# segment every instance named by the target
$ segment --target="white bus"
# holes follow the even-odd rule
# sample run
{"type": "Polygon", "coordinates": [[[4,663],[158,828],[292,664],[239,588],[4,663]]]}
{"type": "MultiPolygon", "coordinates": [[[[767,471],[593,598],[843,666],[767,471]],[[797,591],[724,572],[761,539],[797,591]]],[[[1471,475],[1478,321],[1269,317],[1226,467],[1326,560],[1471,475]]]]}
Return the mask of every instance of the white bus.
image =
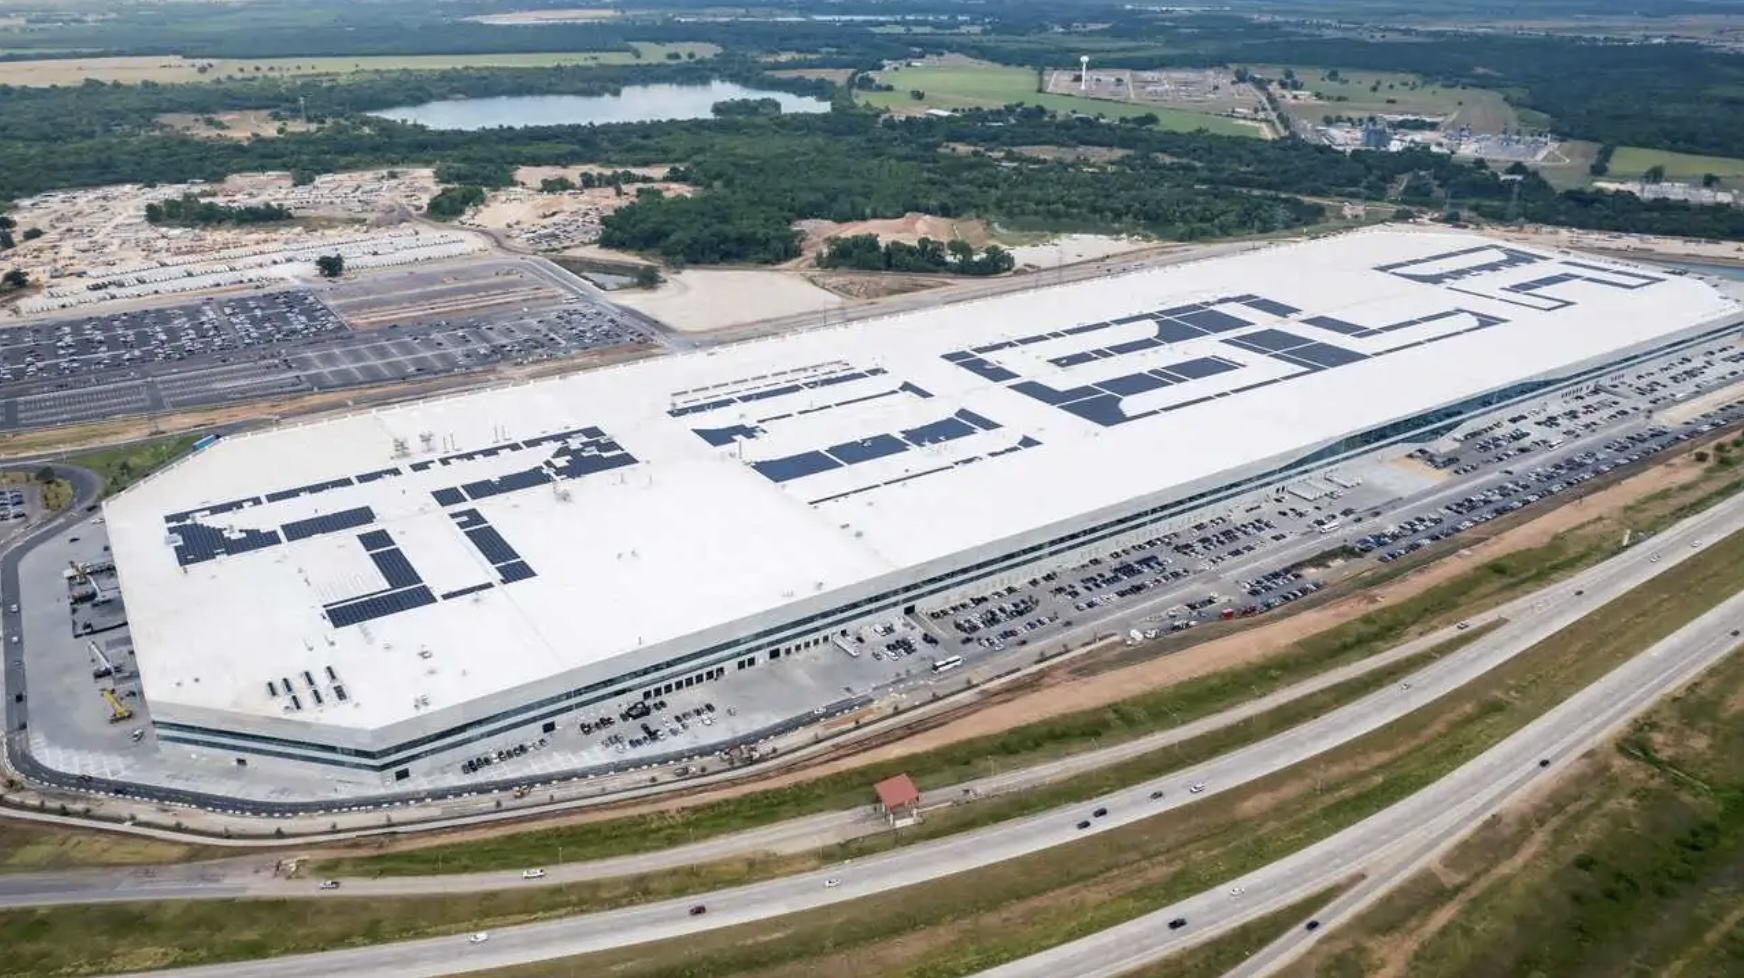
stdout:
{"type": "Polygon", "coordinates": [[[932,670],[936,673],[941,673],[954,669],[963,665],[963,658],[960,656],[952,656],[935,661],[932,666],[932,670]]]}

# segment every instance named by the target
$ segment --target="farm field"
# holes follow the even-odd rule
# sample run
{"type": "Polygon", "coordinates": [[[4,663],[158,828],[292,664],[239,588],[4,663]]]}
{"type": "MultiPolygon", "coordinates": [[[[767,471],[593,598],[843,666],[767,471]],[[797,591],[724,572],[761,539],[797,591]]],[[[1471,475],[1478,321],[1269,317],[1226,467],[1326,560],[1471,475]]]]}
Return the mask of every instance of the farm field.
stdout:
{"type": "Polygon", "coordinates": [[[549,67],[561,65],[599,65],[661,62],[669,52],[707,57],[719,52],[717,46],[706,44],[637,44],[641,59],[626,51],[288,58],[248,60],[186,59],[178,57],[125,57],[52,59],[0,62],[0,85],[35,87],[80,84],[89,79],[127,84],[150,82],[163,84],[260,75],[339,75],[365,71],[420,70],[489,67],[549,67]]]}
{"type": "Polygon", "coordinates": [[[1031,69],[989,65],[964,64],[906,67],[880,72],[879,81],[895,86],[896,91],[856,93],[862,102],[900,112],[932,109],[991,108],[1013,103],[1042,106],[1058,112],[1073,112],[1119,118],[1156,113],[1163,128],[1187,132],[1200,128],[1220,134],[1259,136],[1259,128],[1226,118],[1140,104],[1036,92],[1036,73],[1031,69]],[[925,96],[917,101],[910,92],[921,91],[925,96]]]}
{"type": "MultiPolygon", "coordinates": [[[[1417,114],[1452,117],[1453,125],[1469,125],[1474,131],[1493,132],[1521,125],[1518,115],[1499,93],[1487,90],[1446,88],[1409,74],[1294,66],[1295,76],[1303,82],[1302,93],[1311,97],[1303,101],[1283,100],[1284,107],[1295,117],[1317,124],[1324,115],[1366,116],[1372,114],[1417,114]]],[[[1251,66],[1250,71],[1273,78],[1281,78],[1287,66],[1251,66]]]]}
{"type": "Polygon", "coordinates": [[[1697,155],[1634,147],[1618,147],[1611,158],[1608,177],[1614,179],[1638,178],[1653,166],[1663,166],[1665,180],[1677,182],[1698,182],[1706,174],[1714,174],[1725,183],[1744,180],[1744,159],[1697,155]]]}

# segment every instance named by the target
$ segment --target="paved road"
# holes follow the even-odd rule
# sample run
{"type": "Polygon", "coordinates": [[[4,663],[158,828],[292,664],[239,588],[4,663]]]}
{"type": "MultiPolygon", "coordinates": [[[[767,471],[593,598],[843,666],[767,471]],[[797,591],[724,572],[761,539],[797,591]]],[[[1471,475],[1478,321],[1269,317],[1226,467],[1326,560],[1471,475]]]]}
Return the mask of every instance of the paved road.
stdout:
{"type": "MultiPolygon", "coordinates": [[[[1098,805],[1111,809],[1090,831],[1101,831],[1191,802],[1188,785],[1204,782],[1208,796],[1304,761],[1403,716],[1437,696],[1453,690],[1695,552],[1701,543],[1744,528],[1744,497],[1688,519],[1653,541],[1663,560],[1651,563],[1642,547],[1541,593],[1524,613],[1470,644],[1464,654],[1448,657],[1416,674],[1409,689],[1390,688],[1273,738],[1192,768],[1091,801],[810,873],[718,891],[703,897],[678,899],[497,931],[485,944],[471,945],[455,936],[253,962],[151,972],[149,978],[314,978],[343,973],[354,978],[419,978],[530,963],[748,923],[916,884],[1023,856],[1083,837],[1075,825],[1098,805]],[[691,917],[685,909],[697,901],[708,904],[707,914],[691,917]],[[840,878],[840,887],[825,888],[829,877],[840,878]]],[[[1598,722],[1616,714],[1612,702],[1644,703],[1689,675],[1693,656],[1717,657],[1725,648],[1679,634],[1677,643],[1657,648],[1603,682],[1600,694],[1582,695],[1532,728],[1532,738],[1516,738],[1475,763],[1477,776],[1462,773],[1458,792],[1402,803],[1412,815],[1400,815],[1398,807],[1363,824],[1371,831],[1390,830],[1389,837],[1343,834],[1240,881],[1253,895],[1233,905],[1210,893],[1171,910],[1201,919],[1199,928],[1110,941],[1100,953],[1113,959],[1147,943],[1180,942],[1223,923],[1217,912],[1239,922],[1299,898],[1325,884],[1315,866],[1372,862],[1399,847],[1426,843],[1431,831],[1522,777],[1539,771],[1520,751],[1564,759],[1610,728],[1598,722]]],[[[431,892],[502,884],[503,873],[484,876],[388,880],[346,886],[347,894],[431,892]]],[[[1027,974],[1084,976],[1097,959],[1087,953],[1027,974]]],[[[1701,622],[1699,635],[1711,633],[1713,614],[1701,622]]],[[[181,895],[172,886],[156,896],[181,895]]]]}
{"type": "Polygon", "coordinates": [[[1501,809],[1619,731],[1634,716],[1693,679],[1741,644],[1735,630],[1744,620],[1743,591],[1424,791],[1322,842],[1217,889],[1088,937],[983,973],[977,978],[1049,978],[1070,972],[1075,978],[1115,978],[1256,918],[1284,908],[1359,872],[1367,875],[1357,887],[1312,916],[1322,926],[1313,934],[1299,921],[1288,934],[1250,958],[1225,978],[1263,978],[1276,972],[1338,923],[1347,921],[1415,874],[1501,809]],[[1172,932],[1167,923],[1182,917],[1188,926],[1172,932]],[[1237,898],[1226,888],[1238,886],[1245,891],[1237,898]]]}

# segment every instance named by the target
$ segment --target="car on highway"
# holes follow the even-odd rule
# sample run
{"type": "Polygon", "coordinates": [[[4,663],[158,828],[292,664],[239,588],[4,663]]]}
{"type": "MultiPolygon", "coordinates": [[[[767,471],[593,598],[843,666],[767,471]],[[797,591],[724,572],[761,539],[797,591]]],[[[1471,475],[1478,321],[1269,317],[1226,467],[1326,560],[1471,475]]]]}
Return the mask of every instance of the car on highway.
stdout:
{"type": "Polygon", "coordinates": [[[1547,757],[1538,761],[1538,766],[1541,768],[1546,768],[1550,765],[1550,761],[1547,757]]]}
{"type": "Polygon", "coordinates": [[[1305,930],[1311,932],[1316,931],[1319,927],[1321,923],[1317,920],[1310,920],[1305,925],[1305,930]]]}
{"type": "Polygon", "coordinates": [[[1408,690],[1411,688],[1411,684],[1408,682],[1402,682],[1400,685],[1401,690],[1408,690]]]}
{"type": "Polygon", "coordinates": [[[1196,794],[1201,793],[1204,791],[1206,787],[1205,783],[1196,783],[1190,786],[1190,793],[1196,794]]]}
{"type": "Polygon", "coordinates": [[[522,880],[535,880],[544,878],[547,872],[543,869],[526,869],[521,875],[522,880]]]}
{"type": "Polygon", "coordinates": [[[324,880],[319,884],[318,889],[324,891],[334,890],[340,888],[341,884],[339,880],[324,880]]]}
{"type": "Polygon", "coordinates": [[[707,909],[705,905],[699,904],[690,907],[687,913],[691,916],[700,916],[706,913],[707,909]]]}
{"type": "Polygon", "coordinates": [[[1164,798],[1164,792],[1161,790],[1157,790],[1150,793],[1150,800],[1158,800],[1164,798]]]}
{"type": "Polygon", "coordinates": [[[1084,830],[1090,828],[1091,822],[1087,820],[1082,820],[1077,823],[1076,828],[1080,830],[1084,830]]]}
{"type": "Polygon", "coordinates": [[[1178,917],[1170,921],[1168,925],[1169,929],[1176,930],[1183,928],[1187,925],[1187,920],[1183,917],[1178,917]]]}
{"type": "Polygon", "coordinates": [[[1232,886],[1229,891],[1229,895],[1234,896],[1240,896],[1245,893],[1245,889],[1240,886],[1232,886]]]}
{"type": "Polygon", "coordinates": [[[829,878],[824,881],[824,887],[827,889],[832,889],[838,887],[841,881],[836,878],[829,878]]]}
{"type": "Polygon", "coordinates": [[[477,932],[468,937],[468,944],[482,944],[489,940],[489,936],[488,932],[477,932]]]}
{"type": "Polygon", "coordinates": [[[1105,807],[1099,807],[1093,811],[1092,816],[1098,818],[1108,816],[1108,809],[1105,807]]]}
{"type": "Polygon", "coordinates": [[[1654,553],[1649,556],[1649,561],[1653,563],[1658,563],[1661,559],[1661,555],[1658,553],[1654,553]]]}
{"type": "Polygon", "coordinates": [[[1470,626],[1470,622],[1463,620],[1457,623],[1457,629],[1462,630],[1468,629],[1470,626]]]}

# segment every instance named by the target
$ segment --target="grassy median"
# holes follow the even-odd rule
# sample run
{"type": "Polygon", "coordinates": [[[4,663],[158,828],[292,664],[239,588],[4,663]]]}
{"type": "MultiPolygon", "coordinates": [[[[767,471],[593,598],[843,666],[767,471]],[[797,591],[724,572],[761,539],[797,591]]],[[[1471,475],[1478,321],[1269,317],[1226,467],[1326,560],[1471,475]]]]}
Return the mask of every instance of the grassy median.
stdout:
{"type": "Polygon", "coordinates": [[[1417,875],[1384,904],[1336,931],[1286,973],[1291,978],[1358,978],[1394,973],[1419,978],[1528,978],[1535,975],[1603,978],[1618,975],[1735,978],[1744,971],[1744,655],[1736,652],[1644,717],[1608,751],[1590,757],[1535,803],[1492,820],[1431,870],[1417,875]]]}
{"type": "Polygon", "coordinates": [[[127,866],[160,865],[218,858],[237,853],[215,847],[190,845],[110,832],[75,830],[59,826],[8,819],[0,811],[0,873],[49,871],[81,866],[127,866]]]}
{"type": "Polygon", "coordinates": [[[1735,568],[1744,557],[1744,534],[1727,539],[1548,639],[1460,690],[1315,760],[1174,811],[1016,860],[846,904],[705,934],[493,973],[491,978],[537,978],[608,973],[617,978],[796,978],[813,974],[902,975],[912,978],[957,978],[1060,944],[1162,907],[1295,852],[1427,787],[1738,590],[1735,568]]]}
{"type": "Polygon", "coordinates": [[[1293,928],[1301,925],[1317,911],[1341,895],[1349,886],[1340,886],[1325,890],[1290,906],[1247,923],[1215,939],[1170,956],[1154,964],[1129,973],[1123,978],[1220,978],[1293,928]]]}

